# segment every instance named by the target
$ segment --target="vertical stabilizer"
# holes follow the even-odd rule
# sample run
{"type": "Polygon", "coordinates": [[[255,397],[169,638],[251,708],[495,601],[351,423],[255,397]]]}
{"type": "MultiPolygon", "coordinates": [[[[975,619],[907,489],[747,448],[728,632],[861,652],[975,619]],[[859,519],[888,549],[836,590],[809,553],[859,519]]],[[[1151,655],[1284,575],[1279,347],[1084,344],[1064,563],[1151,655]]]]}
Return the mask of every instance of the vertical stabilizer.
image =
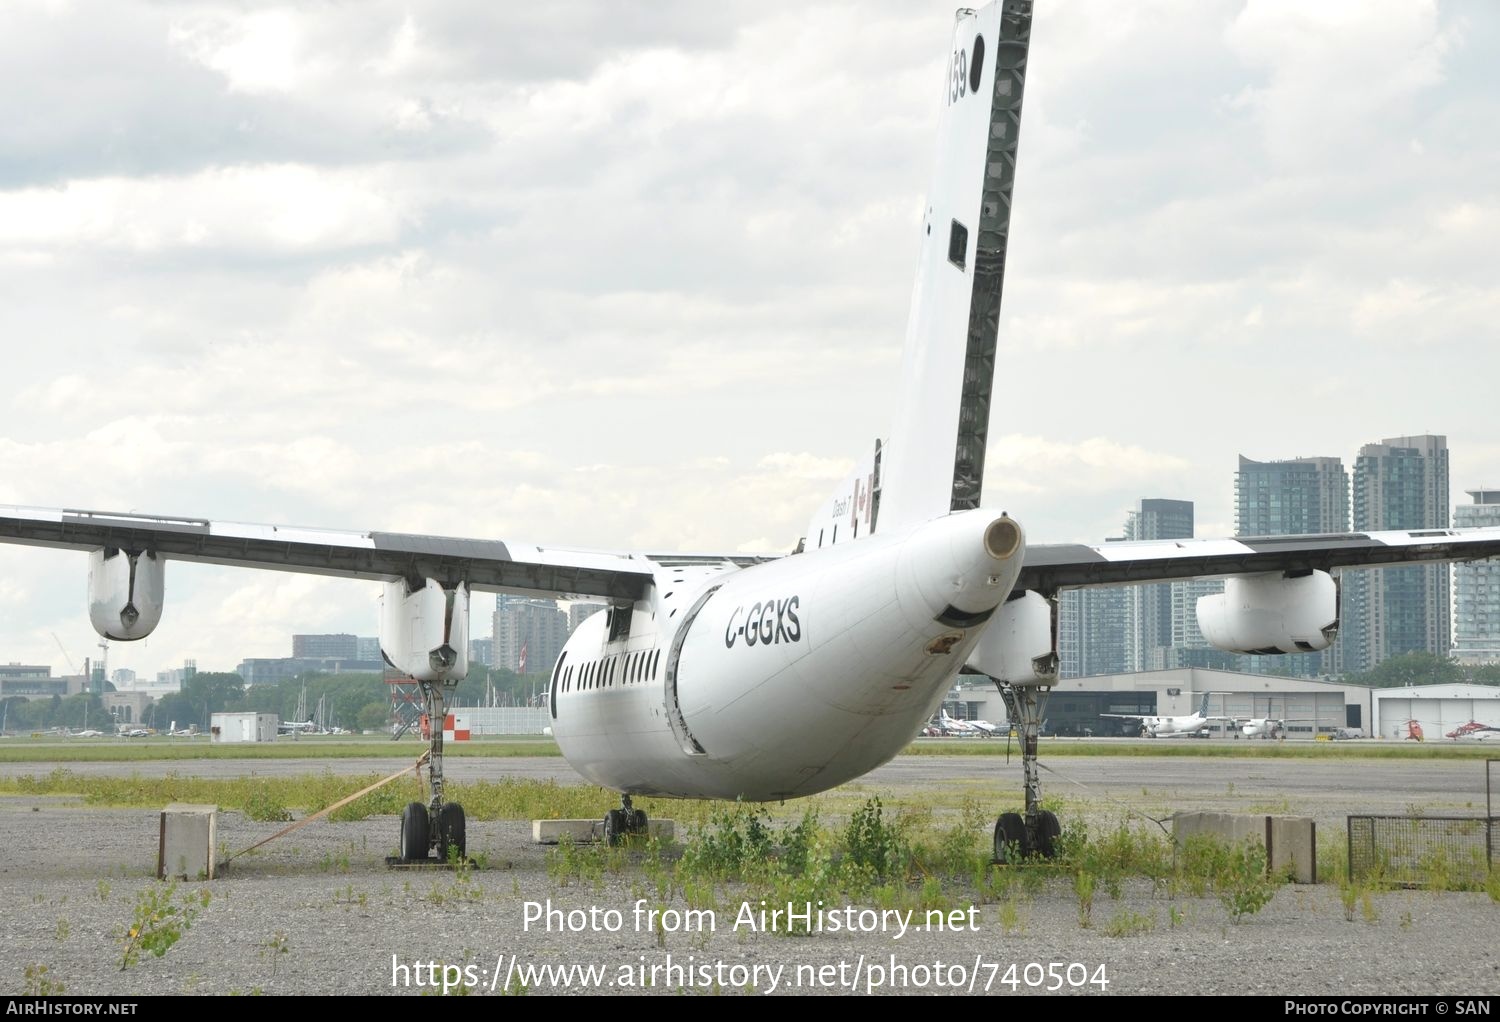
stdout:
{"type": "Polygon", "coordinates": [[[995,363],[997,328],[1006,256],[1020,114],[1031,24],[1031,0],[1004,0],[978,11],[959,11],[950,49],[933,183],[924,217],[920,260],[909,319],[896,415],[882,470],[882,492],[876,529],[898,528],[979,505],[995,363]]]}

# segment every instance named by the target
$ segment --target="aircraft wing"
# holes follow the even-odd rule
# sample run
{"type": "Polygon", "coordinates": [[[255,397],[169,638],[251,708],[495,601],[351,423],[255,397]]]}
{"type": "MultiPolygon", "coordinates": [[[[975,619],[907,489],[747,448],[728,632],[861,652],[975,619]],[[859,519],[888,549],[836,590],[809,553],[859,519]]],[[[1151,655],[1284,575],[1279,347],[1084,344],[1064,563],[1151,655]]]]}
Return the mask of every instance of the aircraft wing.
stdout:
{"type": "Polygon", "coordinates": [[[1028,545],[1015,590],[1054,593],[1059,589],[1145,583],[1263,573],[1378,567],[1410,563],[1478,560],[1500,555],[1500,528],[1448,529],[1224,539],[1191,539],[1112,542],[1094,546],[1079,544],[1028,545]]]}
{"type": "Polygon", "coordinates": [[[150,549],[165,559],[385,581],[405,577],[467,582],[473,590],[539,594],[564,598],[586,596],[634,600],[643,597],[654,566],[731,561],[742,565],[765,559],[740,555],[712,556],[627,554],[554,548],[488,539],[467,539],[384,532],[359,532],[213,521],[192,518],[0,505],[0,542],[88,551],[101,548],[150,549]]]}
{"type": "Polygon", "coordinates": [[[1157,716],[1154,714],[1128,714],[1106,713],[1100,713],[1096,715],[1102,717],[1129,719],[1143,720],[1149,717],[1157,716]]]}

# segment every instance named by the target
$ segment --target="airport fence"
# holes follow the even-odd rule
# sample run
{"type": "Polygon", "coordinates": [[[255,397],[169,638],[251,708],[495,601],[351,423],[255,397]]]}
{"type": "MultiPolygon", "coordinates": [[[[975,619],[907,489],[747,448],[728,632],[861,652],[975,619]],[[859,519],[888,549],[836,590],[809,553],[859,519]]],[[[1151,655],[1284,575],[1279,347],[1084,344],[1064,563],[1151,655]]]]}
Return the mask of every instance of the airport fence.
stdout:
{"type": "Polygon", "coordinates": [[[1499,834],[1500,821],[1492,817],[1387,816],[1348,816],[1348,875],[1353,879],[1371,879],[1402,886],[1441,888],[1483,886],[1494,864],[1499,834]]]}

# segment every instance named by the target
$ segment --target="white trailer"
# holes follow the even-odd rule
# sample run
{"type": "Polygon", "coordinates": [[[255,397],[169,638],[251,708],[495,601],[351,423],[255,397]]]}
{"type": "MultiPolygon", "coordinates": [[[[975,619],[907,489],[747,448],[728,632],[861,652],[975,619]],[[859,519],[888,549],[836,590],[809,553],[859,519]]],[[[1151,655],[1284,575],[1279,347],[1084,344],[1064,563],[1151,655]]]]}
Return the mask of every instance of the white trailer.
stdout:
{"type": "Polygon", "coordinates": [[[278,734],[279,718],[275,713],[235,712],[231,713],[215,713],[211,715],[211,743],[266,742],[273,741],[278,734]]]}

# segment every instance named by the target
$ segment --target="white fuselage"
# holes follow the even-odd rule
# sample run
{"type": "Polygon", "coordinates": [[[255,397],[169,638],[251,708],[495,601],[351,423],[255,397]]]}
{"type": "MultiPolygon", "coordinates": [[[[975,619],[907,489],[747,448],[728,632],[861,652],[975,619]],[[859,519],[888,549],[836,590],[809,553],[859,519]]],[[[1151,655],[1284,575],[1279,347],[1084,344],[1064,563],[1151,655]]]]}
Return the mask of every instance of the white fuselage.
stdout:
{"type": "Polygon", "coordinates": [[[895,535],[878,535],[742,569],[661,569],[648,596],[631,606],[627,626],[619,609],[587,618],[567,642],[552,679],[553,732],[568,761],[588,779],[628,794],[768,801],[813,794],[861,775],[897,754],[935,710],[995,607],[1009,594],[1020,568],[1019,529],[1007,518],[982,510],[947,516],[895,535]]]}
{"type": "Polygon", "coordinates": [[[1281,734],[1285,728],[1282,720],[1273,718],[1255,718],[1244,721],[1240,726],[1241,733],[1246,737],[1254,738],[1258,737],[1273,738],[1281,734]]]}
{"type": "Polygon", "coordinates": [[[1196,713],[1185,716],[1145,717],[1141,719],[1141,729],[1152,737],[1176,737],[1195,734],[1207,727],[1209,722],[1207,718],[1196,713]]]}

